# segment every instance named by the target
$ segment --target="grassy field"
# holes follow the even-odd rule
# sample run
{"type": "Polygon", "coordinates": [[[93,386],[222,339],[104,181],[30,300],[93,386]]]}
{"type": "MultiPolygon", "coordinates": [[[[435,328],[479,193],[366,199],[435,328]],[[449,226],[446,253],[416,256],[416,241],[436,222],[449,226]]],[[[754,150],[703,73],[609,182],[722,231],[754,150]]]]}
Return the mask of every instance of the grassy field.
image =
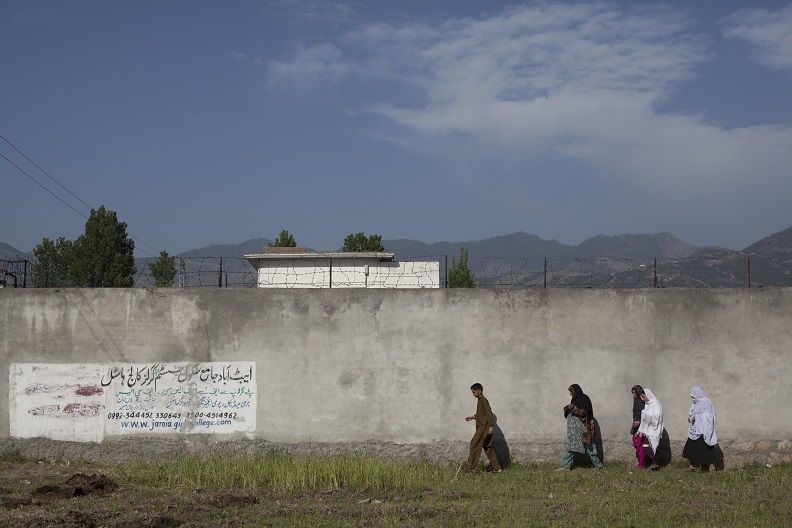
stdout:
{"type": "Polygon", "coordinates": [[[790,465],[754,466],[702,474],[685,472],[682,461],[657,472],[640,471],[625,463],[610,463],[602,472],[584,468],[560,474],[552,464],[513,465],[499,475],[483,472],[462,473],[454,480],[457,466],[387,461],[356,457],[294,458],[285,455],[188,457],[167,461],[142,462],[123,465],[26,461],[12,452],[0,457],[0,526],[32,528],[50,526],[141,528],[145,527],[262,526],[637,526],[645,527],[710,526],[792,526],[792,501],[790,497],[790,465]]]}

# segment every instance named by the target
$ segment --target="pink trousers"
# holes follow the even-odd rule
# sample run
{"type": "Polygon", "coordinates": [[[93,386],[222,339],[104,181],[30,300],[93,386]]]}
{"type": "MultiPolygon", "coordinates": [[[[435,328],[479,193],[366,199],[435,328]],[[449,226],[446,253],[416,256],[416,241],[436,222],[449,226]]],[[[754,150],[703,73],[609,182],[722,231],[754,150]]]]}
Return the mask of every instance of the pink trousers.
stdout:
{"type": "Polygon", "coordinates": [[[642,468],[646,467],[646,450],[643,446],[646,437],[642,434],[638,434],[633,437],[633,445],[635,449],[638,462],[637,467],[642,468]]]}

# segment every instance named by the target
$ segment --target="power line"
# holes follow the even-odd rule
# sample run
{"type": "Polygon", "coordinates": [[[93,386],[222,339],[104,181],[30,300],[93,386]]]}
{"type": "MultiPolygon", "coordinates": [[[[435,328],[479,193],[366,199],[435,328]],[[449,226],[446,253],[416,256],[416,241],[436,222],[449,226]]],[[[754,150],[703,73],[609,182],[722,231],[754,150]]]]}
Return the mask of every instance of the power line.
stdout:
{"type": "MultiPolygon", "coordinates": [[[[6,138],[0,132],[0,137],[16,151],[43,173],[67,192],[87,207],[93,211],[95,209],[72,192],[22,152],[6,138]]],[[[26,172],[4,155],[0,153],[0,155],[21,172],[27,176],[37,184],[71,209],[87,220],[90,219],[62,199],[26,172]]],[[[129,236],[146,246],[150,247],[156,251],[161,251],[160,249],[129,233],[129,236]]],[[[152,257],[156,256],[144,250],[137,248],[143,253],[152,257]]]]}
{"type": "Polygon", "coordinates": [[[51,191],[29,174],[0,152],[0,156],[1,156],[18,170],[29,178],[42,188],[64,204],[78,214],[87,220],[89,218],[81,212],[76,209],[51,191]]]}
{"type": "Polygon", "coordinates": [[[81,199],[64,186],[61,183],[22,152],[6,138],[0,133],[0,138],[1,138],[16,151],[48,177],[57,184],[63,189],[83,204],[90,209],[95,209],[81,199]]]}

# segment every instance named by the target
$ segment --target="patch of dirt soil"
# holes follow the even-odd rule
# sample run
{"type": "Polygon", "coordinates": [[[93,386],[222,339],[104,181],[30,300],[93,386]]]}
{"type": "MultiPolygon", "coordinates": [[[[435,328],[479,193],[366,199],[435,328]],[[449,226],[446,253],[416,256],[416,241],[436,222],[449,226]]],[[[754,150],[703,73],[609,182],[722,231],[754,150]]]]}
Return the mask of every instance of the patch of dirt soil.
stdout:
{"type": "Polygon", "coordinates": [[[96,528],[108,526],[107,520],[111,515],[105,511],[83,511],[73,510],[62,516],[42,517],[33,519],[26,524],[24,528],[46,528],[50,527],[67,528],[96,528]]]}
{"type": "Polygon", "coordinates": [[[117,525],[117,528],[176,528],[182,525],[182,521],[163,515],[159,515],[149,518],[144,518],[126,522],[117,525]]]}
{"type": "Polygon", "coordinates": [[[38,487],[33,493],[33,495],[47,498],[67,498],[84,496],[94,494],[106,495],[113,492],[118,488],[117,484],[105,475],[88,475],[81,473],[75,473],[66,482],[66,486],[46,485],[38,487]]]}
{"type": "MultiPolygon", "coordinates": [[[[105,475],[75,473],[64,467],[46,464],[34,465],[15,465],[7,464],[0,472],[0,509],[9,510],[23,509],[28,512],[26,520],[13,525],[28,528],[60,527],[67,528],[96,528],[108,525],[107,519],[113,515],[105,511],[79,510],[71,510],[67,513],[54,515],[47,505],[57,501],[92,495],[104,496],[118,490],[118,484],[105,475]],[[31,489],[36,481],[42,484],[31,489]]],[[[4,518],[0,525],[7,525],[9,518],[4,518]]]]}
{"type": "MultiPolygon", "coordinates": [[[[41,463],[0,464],[0,528],[193,528],[207,526],[230,528],[245,526],[234,515],[237,510],[256,509],[257,514],[268,505],[267,499],[251,493],[232,493],[215,492],[195,494],[176,492],[151,498],[134,486],[121,486],[111,478],[88,465],[74,466],[47,462],[41,463]]],[[[273,516],[279,512],[273,509],[273,516]]]]}
{"type": "Polygon", "coordinates": [[[22,496],[24,497],[14,496],[5,496],[0,499],[0,507],[7,509],[13,509],[34,504],[33,498],[22,496]]]}

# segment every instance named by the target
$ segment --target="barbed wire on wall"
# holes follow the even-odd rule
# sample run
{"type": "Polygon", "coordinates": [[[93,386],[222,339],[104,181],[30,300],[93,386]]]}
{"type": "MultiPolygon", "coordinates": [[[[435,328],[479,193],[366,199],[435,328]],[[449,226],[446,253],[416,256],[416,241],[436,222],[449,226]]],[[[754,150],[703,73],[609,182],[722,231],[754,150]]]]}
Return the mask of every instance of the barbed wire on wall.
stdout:
{"type": "MultiPolygon", "coordinates": [[[[232,256],[225,257],[197,257],[189,258],[175,257],[176,274],[174,278],[174,286],[187,287],[216,287],[255,288],[257,284],[257,276],[256,271],[244,257],[232,256]]],[[[155,281],[147,264],[157,259],[139,259],[137,263],[137,272],[135,276],[135,287],[155,287],[155,281]]]]}
{"type": "Polygon", "coordinates": [[[27,280],[27,276],[31,269],[31,261],[24,259],[18,259],[14,260],[0,260],[0,286],[5,287],[24,287],[27,280]]]}
{"type": "Polygon", "coordinates": [[[561,259],[551,259],[549,272],[555,287],[602,288],[631,288],[650,287],[654,286],[653,259],[599,257],[591,259],[583,258],[561,259]]]}
{"type": "MultiPolygon", "coordinates": [[[[468,267],[476,278],[478,288],[664,288],[695,287],[700,288],[723,287],[792,287],[792,258],[749,255],[734,252],[722,258],[699,258],[663,259],[632,257],[537,258],[533,257],[468,257],[468,267]]],[[[329,287],[332,278],[332,287],[393,288],[405,287],[442,288],[447,287],[447,276],[454,258],[447,255],[424,255],[383,262],[369,267],[368,275],[343,267],[329,269],[312,266],[302,267],[294,263],[284,264],[268,278],[256,270],[246,258],[232,255],[223,257],[176,257],[176,274],[173,287],[219,287],[242,288],[271,287],[329,287]],[[426,264],[433,263],[435,271],[428,274],[426,264]]],[[[35,287],[32,271],[36,261],[28,258],[12,258],[0,261],[0,285],[7,287],[35,287]]],[[[135,287],[153,288],[156,284],[147,264],[157,259],[136,259],[135,287]]]]}

